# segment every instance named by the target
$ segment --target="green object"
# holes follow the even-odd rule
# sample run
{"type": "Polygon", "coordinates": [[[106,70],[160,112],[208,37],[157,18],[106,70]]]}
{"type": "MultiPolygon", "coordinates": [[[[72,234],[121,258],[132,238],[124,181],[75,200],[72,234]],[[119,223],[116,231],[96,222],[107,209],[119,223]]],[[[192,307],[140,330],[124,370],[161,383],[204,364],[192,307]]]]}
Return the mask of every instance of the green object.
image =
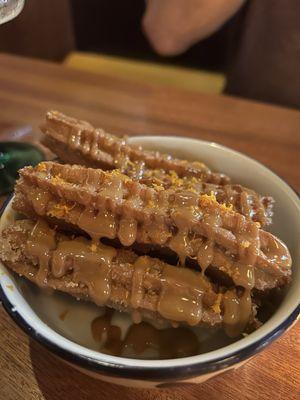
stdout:
{"type": "Polygon", "coordinates": [[[36,165],[44,159],[44,154],[36,147],[28,143],[16,142],[0,142],[0,196],[13,190],[15,182],[18,177],[18,170],[25,166],[32,165],[36,165]]]}

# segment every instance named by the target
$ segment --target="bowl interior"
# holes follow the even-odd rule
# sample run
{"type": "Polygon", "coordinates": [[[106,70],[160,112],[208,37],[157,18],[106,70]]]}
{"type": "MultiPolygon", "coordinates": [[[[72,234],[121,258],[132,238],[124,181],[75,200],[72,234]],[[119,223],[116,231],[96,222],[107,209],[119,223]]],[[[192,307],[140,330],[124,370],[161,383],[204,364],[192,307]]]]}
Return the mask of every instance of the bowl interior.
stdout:
{"type": "MultiPolygon", "coordinates": [[[[102,309],[91,304],[74,300],[65,295],[58,294],[52,295],[39,290],[29,283],[19,278],[15,278],[6,270],[4,266],[0,264],[0,283],[5,294],[13,305],[15,310],[39,333],[66,350],[98,360],[109,362],[134,366],[141,365],[157,366],[186,364],[216,359],[220,357],[224,357],[267,337],[274,328],[283,322],[290,313],[296,308],[299,301],[300,282],[299,267],[300,250],[296,243],[300,235],[300,210],[298,198],[294,191],[277,176],[259,163],[237,152],[213,143],[173,137],[150,137],[135,137],[130,139],[132,143],[142,144],[144,148],[166,152],[182,158],[203,161],[214,170],[223,172],[232,177],[233,182],[237,182],[254,189],[258,192],[265,195],[271,195],[276,200],[274,220],[270,230],[287,243],[293,258],[293,281],[283,302],[272,318],[258,330],[245,338],[233,343],[223,337],[217,337],[218,346],[224,346],[215,351],[216,346],[207,347],[206,352],[197,356],[180,359],[158,361],[140,360],[110,356],[98,352],[99,343],[94,340],[91,334],[90,324],[93,319],[103,313],[102,309]]],[[[123,335],[130,323],[130,319],[125,315],[116,312],[114,323],[121,327],[123,335]]],[[[13,216],[8,208],[1,219],[0,229],[8,224],[13,216]]],[[[205,339],[208,333],[200,330],[201,339],[205,339]]]]}

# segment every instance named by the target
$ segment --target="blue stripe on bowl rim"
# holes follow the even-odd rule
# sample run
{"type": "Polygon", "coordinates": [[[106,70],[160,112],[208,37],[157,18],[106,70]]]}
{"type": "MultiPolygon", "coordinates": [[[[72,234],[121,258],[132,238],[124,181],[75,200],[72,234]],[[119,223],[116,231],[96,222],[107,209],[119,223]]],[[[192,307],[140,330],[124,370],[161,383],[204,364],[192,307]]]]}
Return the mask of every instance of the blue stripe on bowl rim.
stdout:
{"type": "MultiPolygon", "coordinates": [[[[66,350],[48,339],[32,328],[15,308],[8,299],[0,284],[0,301],[8,314],[21,329],[30,337],[64,360],[79,367],[98,374],[117,378],[166,382],[171,382],[188,379],[215,372],[231,367],[244,361],[252,357],[264,349],[285,332],[296,320],[300,314],[300,302],[281,324],[276,327],[262,338],[242,349],[227,355],[211,361],[201,362],[195,362],[187,366],[160,367],[136,366],[124,366],[120,357],[120,363],[112,363],[105,361],[101,361],[66,350]]],[[[255,161],[267,168],[289,187],[299,198],[299,194],[287,183],[270,169],[252,158],[255,161]]],[[[1,216],[13,195],[9,195],[3,204],[0,210],[0,218],[1,216]]]]}
{"type": "Polygon", "coordinates": [[[6,296],[0,285],[0,299],[5,310],[14,321],[28,336],[47,348],[51,352],[65,360],[89,371],[98,373],[102,375],[127,379],[170,382],[184,379],[188,379],[218,371],[232,366],[246,360],[261,351],[281,335],[293,324],[300,312],[300,305],[298,305],[282,323],[264,337],[256,342],[242,349],[227,356],[221,357],[212,361],[202,362],[196,362],[188,366],[162,367],[158,368],[154,367],[136,366],[124,366],[120,356],[120,363],[110,363],[94,359],[75,353],[66,350],[48,339],[32,328],[25,320],[15,309],[6,296]]]}

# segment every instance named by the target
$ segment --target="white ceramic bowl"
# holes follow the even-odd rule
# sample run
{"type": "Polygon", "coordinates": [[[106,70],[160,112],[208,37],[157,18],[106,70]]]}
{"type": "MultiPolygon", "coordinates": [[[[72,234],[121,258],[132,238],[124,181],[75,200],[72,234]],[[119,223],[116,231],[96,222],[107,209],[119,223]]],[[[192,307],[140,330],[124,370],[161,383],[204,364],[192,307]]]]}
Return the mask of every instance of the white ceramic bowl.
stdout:
{"type": "MultiPolygon", "coordinates": [[[[300,248],[298,244],[300,233],[300,207],[298,195],[280,178],[260,163],[238,152],[211,142],[175,137],[146,136],[130,138],[131,143],[141,144],[144,148],[157,150],[188,159],[205,161],[213,170],[221,171],[232,177],[233,181],[254,189],[261,194],[272,196],[276,200],[274,222],[270,230],[281,238],[289,247],[293,260],[293,280],[284,300],[274,315],[259,329],[243,339],[214,351],[190,357],[166,360],[140,360],[106,355],[76,343],[59,326],[55,327],[52,311],[53,304],[50,296],[43,298],[36,294],[30,284],[24,284],[23,280],[15,277],[0,264],[0,295],[3,306],[21,328],[55,354],[84,372],[102,379],[132,386],[163,386],[183,382],[201,382],[228,369],[237,367],[263,349],[291,326],[296,320],[299,313],[300,273],[300,248]]],[[[9,223],[7,216],[12,215],[8,206],[2,215],[0,229],[9,223]]],[[[85,310],[79,301],[75,308],[82,316],[85,310]]]]}

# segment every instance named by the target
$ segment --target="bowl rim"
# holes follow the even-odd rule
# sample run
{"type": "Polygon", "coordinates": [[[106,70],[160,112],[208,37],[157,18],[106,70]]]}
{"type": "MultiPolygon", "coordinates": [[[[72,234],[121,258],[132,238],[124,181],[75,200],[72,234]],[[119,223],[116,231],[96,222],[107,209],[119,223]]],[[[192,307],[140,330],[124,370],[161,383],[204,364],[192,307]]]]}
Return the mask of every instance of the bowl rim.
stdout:
{"type": "MultiPolygon", "coordinates": [[[[196,361],[192,362],[187,365],[163,366],[136,365],[125,365],[121,362],[127,358],[113,357],[119,361],[113,362],[97,359],[65,349],[55,342],[47,338],[32,327],[15,308],[8,298],[0,283],[0,301],[8,314],[23,331],[30,337],[46,347],[49,350],[63,359],[87,370],[109,376],[127,379],[132,379],[154,381],[172,381],[180,379],[187,379],[206,374],[216,372],[242,362],[258,353],[275,340],[289,328],[292,324],[296,322],[297,318],[300,313],[300,304],[298,304],[280,324],[260,338],[247,346],[211,360],[203,361],[196,361]]],[[[159,139],[192,141],[220,148],[224,150],[232,152],[253,161],[273,174],[299,198],[298,193],[286,182],[269,168],[253,158],[230,148],[213,142],[176,136],[152,136],[138,136],[132,137],[140,140],[152,138],[159,141],[159,139]]],[[[9,195],[3,204],[0,211],[0,218],[13,196],[9,195]]],[[[149,360],[151,364],[151,361],[160,361],[161,360],[149,360]]]]}

